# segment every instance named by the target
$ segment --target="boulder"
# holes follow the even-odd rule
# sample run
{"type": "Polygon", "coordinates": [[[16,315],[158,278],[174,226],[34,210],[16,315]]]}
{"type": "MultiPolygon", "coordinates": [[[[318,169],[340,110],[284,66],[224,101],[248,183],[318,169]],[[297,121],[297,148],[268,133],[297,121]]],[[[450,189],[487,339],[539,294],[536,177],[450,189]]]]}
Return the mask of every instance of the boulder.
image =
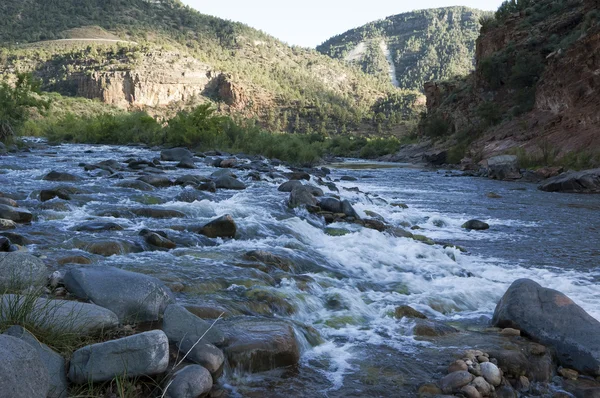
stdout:
{"type": "Polygon", "coordinates": [[[211,178],[216,179],[217,179],[224,176],[228,176],[233,178],[237,178],[237,177],[234,172],[228,169],[223,169],[215,171],[211,174],[211,178]]]}
{"type": "Polygon", "coordinates": [[[177,168],[192,169],[196,169],[196,166],[194,160],[190,158],[186,158],[188,159],[184,159],[177,164],[176,166],[177,168]]]}
{"type": "Polygon", "coordinates": [[[214,192],[212,193],[216,192],[217,187],[214,181],[208,181],[206,182],[201,183],[195,187],[201,191],[214,192]]]}
{"type": "Polygon", "coordinates": [[[157,188],[162,188],[169,187],[173,185],[173,183],[168,177],[164,176],[150,175],[139,177],[138,180],[150,185],[151,185],[157,188]]]}
{"type": "Polygon", "coordinates": [[[128,337],[87,346],[75,351],[70,362],[69,379],[76,384],[91,383],[111,380],[117,376],[135,377],[140,376],[151,376],[165,372],[169,363],[169,344],[167,336],[160,329],[133,335],[128,337]]]}
{"type": "Polygon", "coordinates": [[[45,176],[44,175],[43,180],[49,181],[62,182],[74,182],[79,181],[82,179],[81,178],[75,175],[67,173],[54,171],[52,171],[45,176]]]}
{"type": "Polygon", "coordinates": [[[176,248],[176,244],[165,236],[157,232],[152,231],[144,229],[140,232],[140,236],[142,236],[147,243],[153,246],[160,248],[166,249],[168,250],[176,248]]]}
{"type": "Polygon", "coordinates": [[[174,199],[181,202],[192,203],[196,201],[209,200],[211,199],[211,195],[204,192],[199,191],[195,189],[185,189],[180,192],[174,199]]]}
{"type": "Polygon", "coordinates": [[[474,219],[468,221],[464,223],[461,227],[462,228],[470,230],[485,230],[489,229],[490,225],[486,223],[479,220],[474,219]]]}
{"type": "Polygon", "coordinates": [[[220,161],[219,163],[219,167],[224,168],[232,168],[238,165],[238,160],[234,158],[229,158],[231,159],[225,159],[220,161]]]}
{"type": "Polygon", "coordinates": [[[488,178],[500,180],[513,180],[521,178],[520,168],[519,168],[517,156],[511,155],[502,155],[489,158],[487,161],[488,174],[488,178]]]}
{"type": "Polygon", "coordinates": [[[186,175],[178,177],[175,181],[175,185],[186,186],[196,186],[208,180],[207,178],[197,175],[186,175]]]}
{"type": "Polygon", "coordinates": [[[41,361],[47,370],[49,377],[49,385],[48,398],[66,398],[68,390],[68,383],[66,375],[65,359],[59,354],[55,352],[47,346],[39,342],[36,337],[21,326],[12,326],[3,333],[5,334],[20,339],[28,344],[36,350],[40,357],[41,361]]]}
{"type": "Polygon", "coordinates": [[[291,192],[294,188],[303,186],[302,182],[298,180],[291,180],[282,184],[278,187],[278,191],[283,192],[291,192]]]}
{"type": "Polygon", "coordinates": [[[288,202],[289,207],[294,208],[302,206],[317,206],[317,200],[308,188],[304,186],[298,186],[291,191],[290,196],[288,202]]]}
{"type": "Polygon", "coordinates": [[[214,181],[216,188],[222,189],[241,190],[246,189],[246,185],[242,182],[230,176],[221,176],[214,181]]]}
{"type": "Polygon", "coordinates": [[[71,200],[71,194],[75,191],[67,188],[56,188],[58,189],[40,190],[40,201],[45,202],[53,199],[58,197],[59,199],[66,200],[71,200]]]}
{"type": "Polygon", "coordinates": [[[356,219],[360,219],[359,215],[357,213],[351,204],[348,200],[344,200],[341,202],[342,206],[342,213],[344,213],[347,217],[351,217],[356,219]]]}
{"type": "Polygon", "coordinates": [[[343,213],[343,209],[341,201],[335,198],[327,197],[321,199],[318,203],[318,205],[322,210],[334,213],[343,213]]]}
{"type": "Polygon", "coordinates": [[[223,345],[225,338],[219,327],[221,325],[216,325],[211,328],[212,323],[204,320],[198,317],[179,305],[171,304],[165,308],[163,319],[163,330],[171,341],[179,346],[184,347],[188,350],[202,337],[201,342],[204,344],[223,345]]]}
{"type": "Polygon", "coordinates": [[[224,350],[230,364],[232,368],[244,370],[252,373],[266,371],[281,367],[296,365],[300,357],[299,347],[295,335],[294,330],[290,324],[282,320],[262,318],[230,318],[220,327],[227,333],[228,343],[224,350]]]}
{"type": "Polygon", "coordinates": [[[40,286],[44,284],[49,273],[47,268],[43,261],[36,257],[26,253],[17,252],[5,253],[0,251],[0,291],[4,290],[8,288],[13,289],[24,289],[33,286],[40,286]]]}
{"type": "Polygon", "coordinates": [[[188,365],[175,373],[168,383],[164,397],[167,398],[195,398],[206,395],[212,388],[213,380],[208,370],[201,366],[197,365],[188,365]]]}
{"type": "Polygon", "coordinates": [[[110,222],[85,222],[87,223],[80,224],[74,227],[73,230],[81,232],[93,232],[114,231],[120,231],[124,229],[123,227],[118,224],[110,222]]]}
{"type": "Polygon", "coordinates": [[[125,180],[117,183],[116,186],[124,188],[128,188],[135,189],[141,191],[152,191],[155,189],[154,186],[139,180],[125,180]]]}
{"type": "Polygon", "coordinates": [[[165,161],[175,161],[179,162],[186,159],[192,159],[194,155],[186,148],[171,148],[173,149],[162,150],[160,156],[160,160],[165,161]]]}
{"type": "Polygon", "coordinates": [[[77,247],[90,253],[107,257],[118,255],[123,255],[134,252],[141,252],[142,249],[131,243],[125,240],[97,239],[92,242],[80,241],[76,241],[77,247]]]}
{"type": "Polygon", "coordinates": [[[31,223],[33,216],[29,211],[25,209],[14,207],[2,204],[0,204],[0,219],[10,220],[17,223],[31,223]]]}
{"type": "Polygon", "coordinates": [[[583,373],[600,377],[600,340],[596,337],[600,335],[600,322],[592,317],[565,295],[558,291],[542,287],[537,283],[528,279],[519,279],[511,285],[496,307],[492,321],[493,325],[502,328],[508,327],[521,330],[522,334],[545,345],[550,345],[555,349],[559,363],[565,367],[571,368],[583,373]]]}
{"type": "Polygon", "coordinates": [[[13,207],[19,207],[18,203],[14,200],[9,198],[4,197],[0,197],[0,204],[7,205],[13,207]]]}
{"type": "Polygon", "coordinates": [[[310,180],[311,176],[306,172],[301,171],[297,171],[295,172],[287,173],[285,174],[288,179],[291,180],[310,180]]]}
{"type": "Polygon", "coordinates": [[[447,375],[438,382],[438,384],[442,391],[447,394],[460,391],[461,388],[473,381],[474,377],[472,374],[467,371],[457,371],[447,375]]]}
{"type": "Polygon", "coordinates": [[[539,186],[538,189],[549,192],[576,193],[600,193],[600,168],[587,170],[576,172],[568,172],[549,179],[539,186]]]}
{"type": "Polygon", "coordinates": [[[109,310],[94,304],[63,300],[53,300],[26,295],[19,295],[7,294],[0,297],[0,320],[7,323],[16,311],[31,311],[31,317],[28,322],[41,329],[47,329],[63,333],[86,335],[100,331],[113,329],[120,324],[116,314],[109,310]]]}
{"type": "Polygon", "coordinates": [[[406,305],[398,306],[395,310],[394,317],[398,319],[400,319],[404,317],[411,318],[427,319],[427,316],[411,307],[406,305]]]}
{"type": "Polygon", "coordinates": [[[202,227],[198,232],[201,234],[211,238],[235,238],[237,227],[235,222],[232,216],[227,214],[220,217],[211,221],[202,227]]]}
{"type": "Polygon", "coordinates": [[[64,283],[67,290],[80,299],[89,300],[116,313],[122,322],[140,322],[157,320],[168,304],[174,301],[174,297],[172,293],[162,282],[155,278],[147,275],[131,272],[108,266],[83,266],[69,269],[65,274],[64,283]]]}
{"type": "Polygon", "coordinates": [[[36,350],[23,340],[4,334],[0,336],[0,375],[0,397],[5,398],[46,398],[49,390],[49,377],[48,372],[36,350]]]}

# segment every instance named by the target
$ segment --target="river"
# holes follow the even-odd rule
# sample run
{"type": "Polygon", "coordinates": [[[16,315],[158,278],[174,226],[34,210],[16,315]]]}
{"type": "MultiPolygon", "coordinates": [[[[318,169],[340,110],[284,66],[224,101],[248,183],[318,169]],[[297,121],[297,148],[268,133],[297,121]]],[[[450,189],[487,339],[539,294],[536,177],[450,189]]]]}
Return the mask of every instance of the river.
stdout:
{"type": "MultiPolygon", "coordinates": [[[[486,329],[496,304],[513,280],[525,277],[566,293],[594,317],[600,320],[600,197],[539,192],[533,184],[458,176],[458,172],[424,170],[407,165],[349,161],[329,166],[341,197],[350,200],[361,217],[368,211],[377,213],[392,225],[418,229],[415,233],[465,248],[468,252],[441,245],[429,245],[406,238],[398,238],[352,224],[329,225],[351,231],[343,236],[328,235],[323,221],[303,210],[290,210],[285,203],[289,195],[276,189],[285,179],[264,177],[262,181],[251,181],[244,171],[236,171],[249,187],[242,191],[220,190],[190,204],[176,199],[183,189],[177,186],[145,192],[115,186],[116,180],[99,171],[85,172],[79,163],[95,163],[110,159],[142,158],[150,160],[159,156],[159,152],[139,147],[72,145],[42,146],[29,152],[0,158],[0,190],[36,214],[36,221],[15,231],[35,242],[27,247],[56,269],[56,259],[75,254],[87,254],[97,262],[153,275],[177,288],[178,300],[184,304],[209,305],[231,314],[259,315],[288,319],[322,337],[317,346],[310,335],[298,333],[303,351],[299,368],[251,375],[228,371],[222,380],[232,396],[263,397],[295,396],[360,397],[413,397],[418,384],[436,379],[457,351],[486,343],[486,329]],[[140,247],[139,231],[144,228],[166,230],[186,242],[185,227],[204,223],[223,214],[231,214],[239,227],[237,240],[194,241],[170,251],[137,251],[108,257],[94,256],[81,251],[82,243],[105,238],[118,239],[140,247]],[[394,319],[396,306],[407,304],[436,320],[445,322],[463,331],[450,337],[427,339],[413,336],[414,321],[394,319]],[[41,180],[51,170],[73,173],[85,178],[75,186],[82,192],[70,201],[39,203],[38,192],[66,184],[41,180]],[[242,257],[247,250],[266,250],[294,261],[293,272],[272,275],[254,268],[242,257]],[[185,212],[185,219],[116,218],[99,215],[108,211],[151,206],[185,212]],[[125,230],[99,233],[75,232],[71,228],[89,220],[117,222],[125,230]],[[490,223],[490,229],[483,232],[462,230],[461,225],[472,217],[490,223]],[[491,191],[501,197],[487,197],[491,191]],[[407,208],[391,205],[405,203],[407,208]]],[[[172,179],[185,174],[209,175],[218,169],[198,161],[196,170],[168,169],[166,173],[172,179]]],[[[121,172],[127,177],[133,170],[121,172]]]]}

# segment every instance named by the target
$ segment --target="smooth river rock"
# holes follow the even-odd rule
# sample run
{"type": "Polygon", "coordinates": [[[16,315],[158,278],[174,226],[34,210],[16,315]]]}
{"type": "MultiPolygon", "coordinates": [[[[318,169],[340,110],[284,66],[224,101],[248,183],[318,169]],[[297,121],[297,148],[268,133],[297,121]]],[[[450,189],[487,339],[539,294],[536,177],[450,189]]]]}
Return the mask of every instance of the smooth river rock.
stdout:
{"type": "Polygon", "coordinates": [[[556,350],[557,358],[560,364],[586,374],[600,376],[600,322],[588,314],[568,297],[559,291],[542,287],[537,283],[529,279],[519,279],[513,283],[504,295],[496,307],[492,321],[493,325],[502,328],[508,327],[521,330],[522,334],[542,344],[551,346],[556,350]]]}
{"type": "Polygon", "coordinates": [[[42,260],[32,255],[19,252],[5,253],[0,251],[0,290],[3,291],[9,288],[13,290],[17,290],[27,288],[31,286],[41,286],[44,282],[49,273],[48,269],[42,260]]]}
{"type": "Polygon", "coordinates": [[[600,193],[600,168],[587,170],[576,172],[567,172],[547,180],[538,187],[540,190],[550,192],[577,193],[600,193]]]}
{"type": "Polygon", "coordinates": [[[168,386],[166,390],[165,398],[196,398],[202,396],[212,390],[213,380],[208,370],[199,365],[189,365],[176,372],[167,384],[168,386]]]}
{"type": "Polygon", "coordinates": [[[108,266],[84,266],[69,269],[65,274],[64,283],[67,290],[77,297],[85,300],[89,300],[116,313],[121,322],[140,322],[157,320],[167,306],[174,301],[173,293],[159,280],[153,277],[108,266]]]}
{"type": "Polygon", "coordinates": [[[50,387],[48,372],[41,359],[37,351],[26,342],[15,337],[4,334],[0,336],[0,398],[46,398],[50,387]]]}
{"type": "Polygon", "coordinates": [[[163,318],[163,330],[167,335],[169,340],[177,344],[183,343],[187,346],[196,342],[204,335],[201,342],[216,345],[223,345],[225,338],[218,324],[211,328],[212,322],[205,321],[190,312],[180,305],[173,304],[166,307],[163,318]]]}
{"type": "Polygon", "coordinates": [[[133,335],[128,337],[87,346],[76,351],[72,357],[69,370],[69,379],[73,382],[79,384],[106,381],[121,375],[128,377],[149,376],[165,372],[169,363],[169,344],[167,336],[160,329],[133,335]]]}
{"type": "Polygon", "coordinates": [[[457,371],[447,375],[438,382],[439,386],[444,393],[448,394],[454,392],[458,392],[464,386],[470,383],[474,378],[472,374],[467,371],[457,371]]]}
{"type": "Polygon", "coordinates": [[[474,219],[468,221],[464,223],[461,227],[462,228],[470,230],[485,230],[489,229],[489,224],[486,223],[479,220],[474,219]]]}
{"type": "Polygon", "coordinates": [[[68,383],[66,375],[65,359],[59,354],[37,340],[35,336],[21,326],[12,326],[4,332],[4,334],[17,338],[25,342],[35,349],[39,355],[41,361],[47,369],[49,377],[49,385],[48,398],[66,398],[68,390],[68,383]]]}
{"type": "Polygon", "coordinates": [[[0,204],[0,219],[9,220],[18,223],[29,223],[33,220],[33,215],[26,209],[9,206],[4,204],[0,204]]]}
{"type": "Polygon", "coordinates": [[[200,228],[199,233],[206,236],[210,238],[235,238],[237,227],[235,222],[232,216],[227,214],[217,218],[211,221],[200,228]]]}

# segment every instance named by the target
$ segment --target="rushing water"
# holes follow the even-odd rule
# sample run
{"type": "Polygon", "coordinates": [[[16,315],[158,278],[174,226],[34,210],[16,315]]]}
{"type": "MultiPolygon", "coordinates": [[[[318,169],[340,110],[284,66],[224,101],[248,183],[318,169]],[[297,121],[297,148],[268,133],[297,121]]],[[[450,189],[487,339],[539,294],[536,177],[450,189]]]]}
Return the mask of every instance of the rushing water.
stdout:
{"type": "MultiPolygon", "coordinates": [[[[237,172],[250,186],[242,192],[221,190],[193,203],[176,201],[181,186],[144,192],[114,186],[118,180],[83,170],[78,164],[134,157],[152,160],[159,152],[133,147],[63,145],[0,158],[0,191],[16,199],[38,217],[35,223],[16,230],[34,242],[28,249],[45,256],[51,266],[58,258],[80,253],[81,241],[109,238],[140,244],[139,231],[143,228],[166,230],[187,244],[169,252],[145,251],[97,259],[102,263],[151,274],[178,288],[181,303],[211,306],[232,314],[264,315],[285,318],[318,331],[323,342],[313,347],[299,331],[303,352],[299,369],[250,376],[228,373],[224,379],[234,396],[357,396],[413,396],[418,384],[433,379],[460,348],[475,346],[488,339],[483,332],[498,300],[513,280],[526,277],[566,293],[591,314],[600,320],[600,232],[600,197],[543,193],[532,184],[500,182],[394,165],[349,162],[332,166],[331,180],[351,175],[358,181],[337,181],[340,197],[349,199],[362,217],[366,211],[376,212],[392,225],[421,228],[418,232],[437,241],[460,245],[469,251],[465,254],[455,248],[429,245],[349,224],[330,225],[352,231],[344,236],[328,236],[323,222],[305,211],[286,208],[287,194],[276,191],[284,179],[269,179],[252,183],[242,171],[237,172]],[[432,318],[449,323],[464,331],[453,338],[417,339],[412,334],[413,321],[393,318],[394,308],[406,303],[432,318]],[[67,184],[42,181],[42,177],[51,170],[71,172],[85,178],[77,187],[83,192],[63,207],[39,203],[38,190],[67,184]],[[239,238],[210,245],[191,238],[185,227],[199,225],[223,214],[232,214],[239,228],[239,238]],[[250,266],[243,258],[245,251],[262,249],[292,259],[296,269],[291,273],[266,274],[250,266]],[[187,218],[167,220],[101,217],[100,213],[111,210],[151,206],[182,211],[187,218]],[[73,226],[92,220],[117,222],[126,228],[121,231],[92,234],[71,231],[73,226]],[[490,223],[490,231],[467,231],[459,227],[473,217],[490,223]],[[488,198],[486,194],[493,191],[502,198],[488,198]],[[402,202],[409,206],[405,209],[390,204],[402,202]]],[[[198,162],[198,170],[167,170],[167,175],[172,179],[185,174],[209,175],[217,169],[198,162]]],[[[128,179],[135,176],[131,170],[124,173],[128,179]]]]}

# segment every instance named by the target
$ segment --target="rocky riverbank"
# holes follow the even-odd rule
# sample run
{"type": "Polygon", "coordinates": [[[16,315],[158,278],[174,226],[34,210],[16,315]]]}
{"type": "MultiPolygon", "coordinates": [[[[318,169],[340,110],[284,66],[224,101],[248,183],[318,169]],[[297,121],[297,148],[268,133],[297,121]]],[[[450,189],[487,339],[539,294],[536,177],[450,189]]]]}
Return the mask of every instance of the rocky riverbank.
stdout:
{"type": "MultiPolygon", "coordinates": [[[[236,201],[236,193],[250,191],[259,196],[258,183],[280,198],[281,217],[298,217],[332,237],[347,236],[365,229],[381,240],[404,239],[422,253],[427,246],[449,259],[459,257],[464,249],[428,236],[411,223],[400,225],[370,209],[359,209],[346,193],[382,202],[401,213],[408,207],[400,201],[387,202],[375,195],[347,185],[357,178],[348,175],[333,179],[328,168],[298,169],[259,157],[213,153],[195,153],[178,148],[161,152],[158,158],[119,156],[97,162],[82,161],[75,170],[59,165],[42,175],[40,189],[0,196],[0,283],[3,293],[0,304],[1,348],[4,360],[0,391],[12,391],[10,397],[100,396],[117,393],[118,385],[131,385],[137,397],[235,396],[229,385],[232,377],[275,371],[292,372],[301,365],[303,353],[325,342],[313,326],[288,317],[299,311],[299,303],[284,294],[289,283],[305,292],[304,303],[312,300],[315,273],[320,265],[298,257],[295,249],[272,251],[253,242],[252,229],[264,226],[240,224],[236,212],[218,212],[209,219],[189,215],[183,207],[165,207],[159,193],[169,192],[181,204],[217,202],[216,195],[227,192],[226,200],[236,201]],[[212,278],[199,284],[192,281],[199,276],[157,278],[150,270],[135,272],[121,268],[129,256],[166,253],[192,257],[189,268],[204,259],[191,251],[196,247],[230,247],[238,241],[243,250],[235,260],[236,269],[226,280],[212,278]],[[44,236],[44,224],[50,226],[59,213],[76,212],[84,208],[91,214],[54,236],[44,236]],[[186,299],[196,293],[191,289],[240,292],[240,299],[227,301],[206,300],[192,305],[186,299]],[[115,195],[102,196],[109,187],[124,195],[117,203],[115,195]],[[242,273],[253,276],[252,282],[239,277],[242,273]]],[[[461,356],[461,381],[445,381],[420,393],[472,393],[479,388],[502,397],[497,391],[539,391],[542,395],[562,385],[552,377],[561,364],[560,374],[574,374],[592,384],[593,371],[565,359],[564,349],[555,363],[552,354],[563,331],[557,325],[555,339],[550,341],[509,312],[494,320],[502,329],[492,329],[482,334],[495,350],[480,349],[461,356]],[[503,360],[506,350],[502,343],[537,349],[551,376],[538,380],[525,370],[510,373],[515,359],[503,360]],[[515,382],[525,384],[524,376],[531,383],[541,383],[538,390],[523,390],[515,382]],[[518,334],[546,345],[538,346],[518,334]]],[[[407,326],[416,339],[470,338],[471,332],[406,306],[396,306],[390,317],[407,326]]],[[[353,317],[352,305],[340,294],[327,294],[326,308],[348,314],[325,321],[331,327],[361,322],[353,317]]],[[[491,225],[472,219],[464,224],[465,230],[487,230],[491,225]]],[[[549,323],[543,318],[560,310],[556,308],[541,314],[536,324],[549,323]]],[[[457,277],[469,278],[470,271],[457,269],[457,277]]],[[[328,269],[327,279],[341,278],[328,269]]],[[[574,323],[566,314],[561,325],[574,323]]],[[[586,335],[598,329],[592,321],[586,335]]],[[[559,306],[569,302],[559,299],[559,306]]],[[[531,303],[527,298],[516,301],[531,303]]]]}

